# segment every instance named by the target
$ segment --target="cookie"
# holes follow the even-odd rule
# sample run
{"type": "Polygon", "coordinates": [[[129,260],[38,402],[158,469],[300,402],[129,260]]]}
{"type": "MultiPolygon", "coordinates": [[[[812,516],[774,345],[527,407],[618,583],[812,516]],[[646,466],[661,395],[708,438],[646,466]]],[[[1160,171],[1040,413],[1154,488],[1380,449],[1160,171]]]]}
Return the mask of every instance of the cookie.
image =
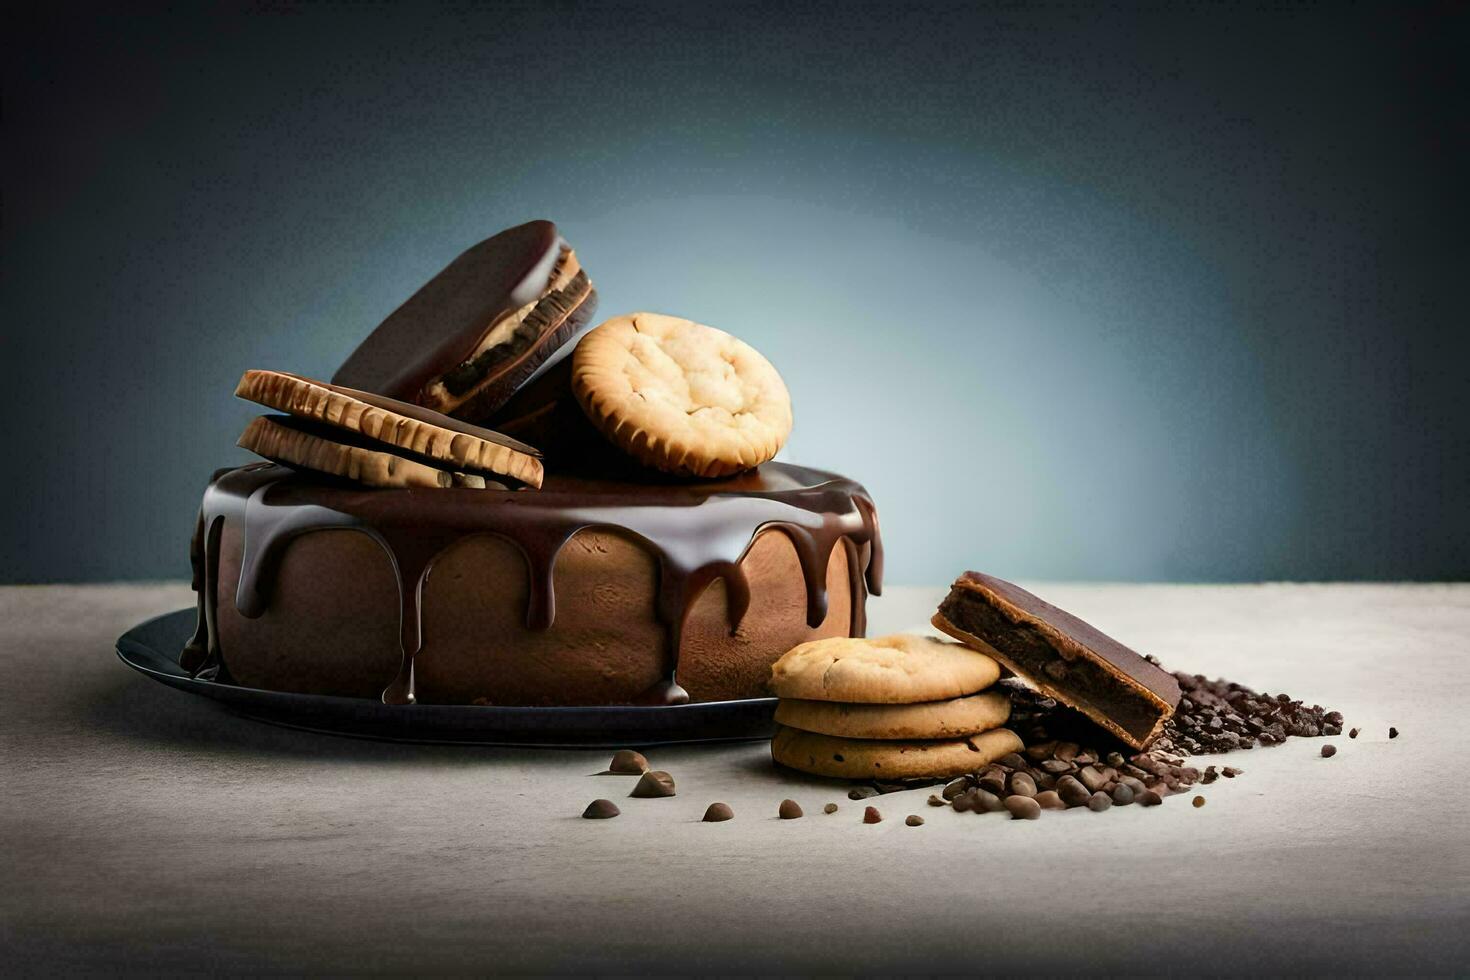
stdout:
{"type": "Polygon", "coordinates": [[[792,430],[790,395],[778,372],[759,352],[723,331],[677,317],[641,312],[609,319],[586,335],[574,351],[571,382],[574,395],[589,419],[611,442],[646,465],[682,476],[719,477],[750,469],[774,457],[792,430]]]}
{"type": "Polygon", "coordinates": [[[1157,735],[1178,704],[1182,695],[1176,678],[1156,664],[1077,617],[1046,602],[1013,583],[970,570],[959,577],[931,620],[935,627],[996,658],[1047,695],[1083,713],[1135,749],[1142,749],[1157,735]]]}
{"type": "Polygon", "coordinates": [[[856,704],[794,699],[780,699],[774,720],[788,727],[845,738],[888,740],[954,739],[989,731],[1005,724],[1010,716],[1010,699],[1003,691],[986,691],[979,694],[946,700],[911,704],[856,704]]]}
{"type": "Polygon", "coordinates": [[[778,725],[772,740],[772,758],[779,765],[816,775],[849,779],[898,779],[916,777],[947,778],[973,772],[987,764],[1023,748],[1020,738],[1008,729],[999,728],[962,739],[897,741],[841,738],[778,725]]]}
{"type": "Polygon", "coordinates": [[[771,689],[778,697],[866,704],[908,704],[952,699],[984,690],[999,678],[1000,668],[996,661],[963,645],[915,634],[899,634],[873,639],[835,637],[806,642],[785,653],[772,667],[771,689]]]}
{"type": "MultiPolygon", "coordinates": [[[[432,467],[495,474],[539,488],[543,478],[543,466],[538,450],[489,429],[480,428],[404,402],[287,373],[262,370],[246,370],[235,390],[235,396],[383,444],[376,450],[415,457],[432,467]]],[[[331,442],[335,435],[319,432],[321,437],[331,442]]]]}
{"type": "Polygon", "coordinates": [[[415,487],[436,488],[459,487],[485,489],[488,483],[482,475],[446,471],[390,453],[331,440],[303,426],[300,421],[290,416],[261,416],[251,421],[236,444],[271,461],[343,478],[374,487],[405,488],[415,487]]]}
{"type": "Polygon", "coordinates": [[[596,304],[596,292],[576,256],[551,221],[533,221],[502,232],[466,250],[397,309],[366,338],[333,375],[334,383],[414,403],[476,423],[487,419],[589,320],[596,304]]]}

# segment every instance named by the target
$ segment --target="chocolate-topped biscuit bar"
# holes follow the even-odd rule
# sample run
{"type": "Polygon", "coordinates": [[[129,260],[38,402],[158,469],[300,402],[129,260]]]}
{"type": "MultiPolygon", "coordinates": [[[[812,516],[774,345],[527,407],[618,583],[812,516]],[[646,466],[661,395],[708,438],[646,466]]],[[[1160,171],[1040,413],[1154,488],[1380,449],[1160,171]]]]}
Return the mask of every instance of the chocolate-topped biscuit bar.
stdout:
{"type": "Polygon", "coordinates": [[[970,570],[959,577],[932,619],[933,626],[998,660],[1050,696],[1078,710],[1135,748],[1144,748],[1173,713],[1181,694],[1174,676],[1082,620],[1007,581],[970,570]]]}

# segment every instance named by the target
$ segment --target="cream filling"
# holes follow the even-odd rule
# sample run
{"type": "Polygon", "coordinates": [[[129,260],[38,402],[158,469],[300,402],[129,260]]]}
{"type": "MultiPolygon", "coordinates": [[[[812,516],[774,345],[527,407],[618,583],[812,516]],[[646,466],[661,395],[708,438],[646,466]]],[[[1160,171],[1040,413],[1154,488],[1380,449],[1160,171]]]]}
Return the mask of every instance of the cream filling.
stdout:
{"type": "MultiPolygon", "coordinates": [[[[581,270],[573,249],[563,244],[547,284],[535,298],[516,309],[503,314],[494,321],[475,348],[461,363],[472,361],[484,353],[510,340],[527,317],[547,296],[568,286],[581,270]]],[[[425,390],[430,405],[447,406],[444,410],[449,411],[471,398],[479,386],[458,396],[451,394],[442,380],[436,380],[425,390]]]]}

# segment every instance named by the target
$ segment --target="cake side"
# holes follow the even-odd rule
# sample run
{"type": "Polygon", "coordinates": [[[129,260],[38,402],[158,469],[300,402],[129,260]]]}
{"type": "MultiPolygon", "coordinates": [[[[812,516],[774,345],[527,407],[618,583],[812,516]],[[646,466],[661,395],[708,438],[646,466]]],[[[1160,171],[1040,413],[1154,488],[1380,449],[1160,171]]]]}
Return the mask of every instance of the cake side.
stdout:
{"type": "Polygon", "coordinates": [[[830,474],[774,464],[722,484],[637,486],[577,480],[542,492],[361,490],[295,478],[280,467],[248,467],[221,474],[206,492],[198,540],[202,628],[183,659],[186,666],[254,687],[430,703],[559,704],[676,703],[764,696],[770,663],[792,645],[816,637],[862,635],[866,594],[880,584],[881,552],[874,509],[861,486],[830,474]]]}

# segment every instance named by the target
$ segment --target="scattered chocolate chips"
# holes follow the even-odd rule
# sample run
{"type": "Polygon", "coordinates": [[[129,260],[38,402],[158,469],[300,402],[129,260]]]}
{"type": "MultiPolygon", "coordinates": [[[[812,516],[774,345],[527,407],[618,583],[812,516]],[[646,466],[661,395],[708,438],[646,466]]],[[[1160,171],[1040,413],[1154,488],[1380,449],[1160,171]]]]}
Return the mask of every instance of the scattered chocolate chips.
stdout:
{"type": "Polygon", "coordinates": [[[948,801],[937,794],[930,794],[927,800],[927,804],[932,807],[942,807],[948,805],[948,801]]]}
{"type": "Polygon", "coordinates": [[[1395,739],[1398,737],[1399,733],[1398,729],[1395,727],[1390,727],[1388,733],[1388,737],[1391,739],[1395,739]]]}
{"type": "Polygon", "coordinates": [[[1336,754],[1337,750],[1335,746],[1331,744],[1327,744],[1322,746],[1320,753],[1323,758],[1331,758],[1336,754]]]}
{"type": "Polygon", "coordinates": [[[674,780],[668,772],[651,770],[643,773],[630,795],[635,798],[659,798],[672,797],[676,795],[674,780]]]}
{"type": "Polygon", "coordinates": [[[905,821],[906,825],[912,827],[922,826],[925,822],[923,817],[916,815],[909,815],[905,821]]]}
{"type": "Polygon", "coordinates": [[[882,817],[880,811],[875,807],[871,806],[867,806],[864,813],[863,822],[866,824],[875,824],[882,821],[882,817]]]}
{"type": "Polygon", "coordinates": [[[1040,818],[1042,808],[1034,798],[1020,795],[1010,795],[1004,801],[1004,806],[1010,812],[1012,819],[1021,820],[1035,820],[1040,818]]]}
{"type": "Polygon", "coordinates": [[[728,805],[722,802],[717,802],[709,805],[703,817],[703,822],[723,822],[734,818],[734,814],[732,808],[728,805]]]}
{"type": "Polygon", "coordinates": [[[582,815],[583,819],[606,819],[615,817],[620,814],[619,808],[608,799],[598,799],[593,801],[587,806],[582,815]]]}
{"type": "Polygon", "coordinates": [[[823,811],[826,814],[832,814],[838,812],[839,808],[838,804],[834,803],[829,803],[824,806],[823,811]]]}
{"type": "Polygon", "coordinates": [[[790,799],[786,799],[781,802],[778,809],[778,815],[780,819],[785,820],[797,819],[803,817],[803,812],[800,806],[794,801],[790,799]]]}
{"type": "Polygon", "coordinates": [[[612,774],[620,774],[637,775],[648,771],[650,766],[647,760],[641,753],[631,750],[619,750],[614,755],[606,772],[612,774]]]}
{"type": "Polygon", "coordinates": [[[1165,722],[1160,736],[1150,747],[1150,751],[1173,751],[1199,755],[1280,744],[1289,736],[1310,737],[1340,734],[1343,719],[1340,712],[1328,710],[1319,705],[1309,706],[1284,694],[1273,695],[1257,692],[1238,683],[1175,671],[1182,697],[1173,716],[1165,722]]]}
{"type": "Polygon", "coordinates": [[[1355,727],[1349,731],[1348,736],[1351,739],[1356,739],[1359,733],[1359,729],[1355,727]]]}
{"type": "Polygon", "coordinates": [[[1196,808],[1203,807],[1206,803],[1206,799],[1200,795],[1195,795],[1192,800],[1192,805],[1196,808]]]}

